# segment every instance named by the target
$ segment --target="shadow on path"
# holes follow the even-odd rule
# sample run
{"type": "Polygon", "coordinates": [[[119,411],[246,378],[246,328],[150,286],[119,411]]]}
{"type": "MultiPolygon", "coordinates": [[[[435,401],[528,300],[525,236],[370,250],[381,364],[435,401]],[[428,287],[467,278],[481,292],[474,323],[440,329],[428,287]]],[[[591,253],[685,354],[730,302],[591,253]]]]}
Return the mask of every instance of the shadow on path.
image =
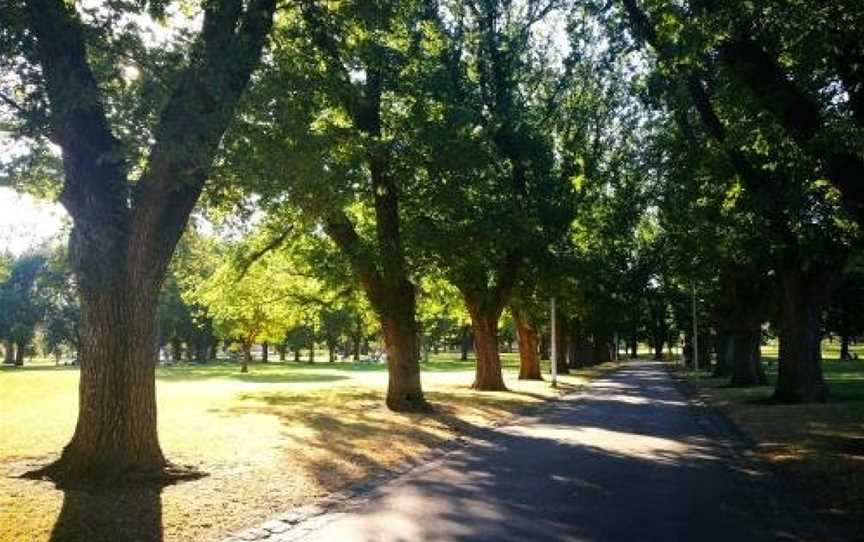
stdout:
{"type": "Polygon", "coordinates": [[[524,423],[479,433],[479,442],[421,468],[373,492],[369,504],[339,517],[302,540],[399,542],[437,540],[539,541],[544,540],[616,541],[724,541],[804,540],[762,483],[764,476],[738,462],[735,439],[686,403],[658,363],[635,363],[594,383],[586,393],[524,423]]]}

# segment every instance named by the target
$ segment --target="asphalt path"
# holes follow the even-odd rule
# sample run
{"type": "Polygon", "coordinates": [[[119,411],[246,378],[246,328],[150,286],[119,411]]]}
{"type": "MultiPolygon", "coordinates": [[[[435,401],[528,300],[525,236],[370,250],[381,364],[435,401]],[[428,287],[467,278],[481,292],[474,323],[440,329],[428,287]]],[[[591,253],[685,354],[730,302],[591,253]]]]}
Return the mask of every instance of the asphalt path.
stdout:
{"type": "Polygon", "coordinates": [[[593,382],[584,392],[565,398],[541,414],[486,433],[476,441],[374,490],[361,505],[346,513],[331,514],[326,522],[299,538],[304,541],[351,542],[480,541],[717,541],[808,540],[777,496],[771,476],[751,466],[742,453],[746,447],[730,426],[708,410],[688,403],[660,364],[639,360],[593,382]]]}

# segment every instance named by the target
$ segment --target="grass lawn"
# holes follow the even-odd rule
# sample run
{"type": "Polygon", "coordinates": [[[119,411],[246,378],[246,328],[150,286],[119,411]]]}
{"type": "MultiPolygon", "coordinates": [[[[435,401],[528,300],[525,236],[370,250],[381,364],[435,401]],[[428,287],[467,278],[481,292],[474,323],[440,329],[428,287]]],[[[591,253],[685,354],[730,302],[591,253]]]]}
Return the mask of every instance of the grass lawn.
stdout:
{"type": "Polygon", "coordinates": [[[244,376],[233,363],[159,368],[157,386],[160,436],[164,451],[174,463],[196,466],[208,476],[155,491],[134,489],[98,494],[57,490],[49,483],[19,479],[17,475],[53,460],[72,434],[76,418],[78,370],[41,364],[0,370],[0,541],[42,541],[50,538],[88,542],[159,539],[183,541],[211,540],[321,496],[438,445],[475,426],[486,426],[558,394],[575,389],[591,375],[590,370],[562,378],[558,391],[550,389],[547,382],[521,382],[516,379],[517,358],[504,354],[506,380],[510,392],[471,392],[473,363],[458,362],[455,356],[441,355],[423,365],[423,383],[429,399],[438,408],[434,417],[391,413],[382,405],[387,376],[384,365],[343,363],[310,365],[289,363],[254,364],[244,376]]]}
{"type": "MultiPolygon", "coordinates": [[[[754,440],[758,456],[777,468],[783,483],[806,499],[809,508],[816,511],[828,522],[846,526],[852,532],[864,525],[864,361],[836,361],[839,346],[832,361],[828,351],[823,368],[831,391],[831,400],[825,404],[795,405],[773,404],[765,400],[771,396],[776,375],[776,364],[768,363],[770,386],[742,389],[728,388],[726,379],[711,378],[691,373],[686,375],[704,400],[723,411],[731,420],[754,440]]],[[[776,350],[762,349],[767,360],[776,359],[776,350]]]]}

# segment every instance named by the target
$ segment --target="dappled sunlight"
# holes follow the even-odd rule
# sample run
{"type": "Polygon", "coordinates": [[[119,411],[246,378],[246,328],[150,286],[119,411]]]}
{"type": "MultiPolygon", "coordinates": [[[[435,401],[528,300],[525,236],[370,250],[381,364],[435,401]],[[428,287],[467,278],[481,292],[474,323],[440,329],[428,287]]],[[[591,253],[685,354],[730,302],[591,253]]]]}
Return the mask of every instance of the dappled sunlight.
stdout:
{"type": "Polygon", "coordinates": [[[542,424],[532,424],[505,428],[508,434],[529,438],[546,439],[573,445],[591,447],[621,456],[628,456],[671,465],[681,463],[681,460],[714,460],[719,458],[709,452],[710,448],[688,441],[614,431],[593,427],[553,426],[542,424]]]}
{"type": "Polygon", "coordinates": [[[562,404],[544,416],[529,416],[495,431],[477,431],[471,444],[378,489],[369,498],[374,501],[356,512],[337,510],[329,523],[302,540],[356,542],[438,539],[535,540],[638,540],[646,525],[669,536],[657,539],[692,539],[703,525],[712,530],[710,540],[732,540],[735,533],[760,533],[756,539],[771,539],[760,522],[765,499],[754,498],[752,483],[762,480],[760,471],[731,465],[724,439],[703,431],[693,418],[698,411],[682,411],[668,377],[656,372],[625,368],[610,379],[599,380],[583,397],[562,404]],[[625,396],[657,397],[669,399],[649,406],[641,401],[616,400],[625,396]],[[646,422],[658,417],[668,427],[646,422]],[[723,514],[711,514],[720,501],[723,514]]]}
{"type": "MultiPolygon", "coordinates": [[[[191,466],[208,474],[203,478],[163,488],[156,501],[143,494],[121,499],[110,508],[122,524],[156,502],[161,505],[159,524],[166,540],[204,540],[266,518],[415,457],[459,435],[480,431],[520,410],[580,388],[590,371],[561,377],[558,389],[551,389],[548,382],[518,381],[512,362],[504,368],[508,391],[479,393],[469,389],[474,376],[472,363],[435,361],[423,365],[423,382],[427,397],[437,410],[433,416],[392,413],[383,406],[388,374],[384,365],[339,363],[310,365],[289,363],[253,364],[248,375],[241,375],[233,364],[161,366],[156,373],[160,439],[167,458],[180,465],[191,466]]],[[[103,509],[101,497],[64,493],[46,483],[12,478],[53,459],[73,433],[77,411],[78,369],[64,367],[48,370],[0,371],[0,468],[0,521],[12,527],[12,539],[48,541],[62,510],[66,511],[62,525],[74,525],[82,508],[103,509]]]]}

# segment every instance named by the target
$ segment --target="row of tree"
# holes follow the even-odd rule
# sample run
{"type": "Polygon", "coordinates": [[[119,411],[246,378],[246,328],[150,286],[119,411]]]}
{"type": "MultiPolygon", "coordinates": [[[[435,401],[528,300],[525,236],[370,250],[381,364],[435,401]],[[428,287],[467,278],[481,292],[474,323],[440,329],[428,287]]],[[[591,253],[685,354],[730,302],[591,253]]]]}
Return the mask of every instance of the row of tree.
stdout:
{"type": "Polygon", "coordinates": [[[247,354],[255,341],[284,345],[290,329],[313,325],[313,312],[359,327],[382,335],[389,374],[386,404],[396,411],[428,412],[421,381],[418,340],[464,311],[470,321],[476,357],[475,390],[505,390],[499,355],[499,322],[508,306],[523,346],[522,378],[537,378],[549,296],[559,299],[561,368],[606,360],[616,336],[626,337],[631,349],[647,337],[658,351],[680,334],[703,350],[712,342],[691,337],[686,297],[699,293],[702,316],[717,337],[718,367],[728,368],[736,385],[760,381],[757,348],[764,321],[774,321],[781,345],[776,398],[796,402],[826,398],[819,346],[827,307],[839,288],[856,283],[862,202],[862,7],[859,2],[742,2],[634,0],[398,0],[299,1],[277,6],[275,0],[213,0],[202,3],[200,17],[189,17],[166,1],[79,6],[58,0],[11,0],[0,15],[0,67],[15,76],[0,80],[3,119],[26,152],[4,164],[4,179],[21,189],[57,194],[73,220],[68,253],[81,303],[81,396],[77,431],[57,462],[40,473],[62,481],[167,471],[156,429],[155,365],[160,305],[171,340],[198,346],[212,336],[233,338],[247,354]],[[227,249],[205,236],[176,250],[195,206],[226,227],[227,249]]]}

